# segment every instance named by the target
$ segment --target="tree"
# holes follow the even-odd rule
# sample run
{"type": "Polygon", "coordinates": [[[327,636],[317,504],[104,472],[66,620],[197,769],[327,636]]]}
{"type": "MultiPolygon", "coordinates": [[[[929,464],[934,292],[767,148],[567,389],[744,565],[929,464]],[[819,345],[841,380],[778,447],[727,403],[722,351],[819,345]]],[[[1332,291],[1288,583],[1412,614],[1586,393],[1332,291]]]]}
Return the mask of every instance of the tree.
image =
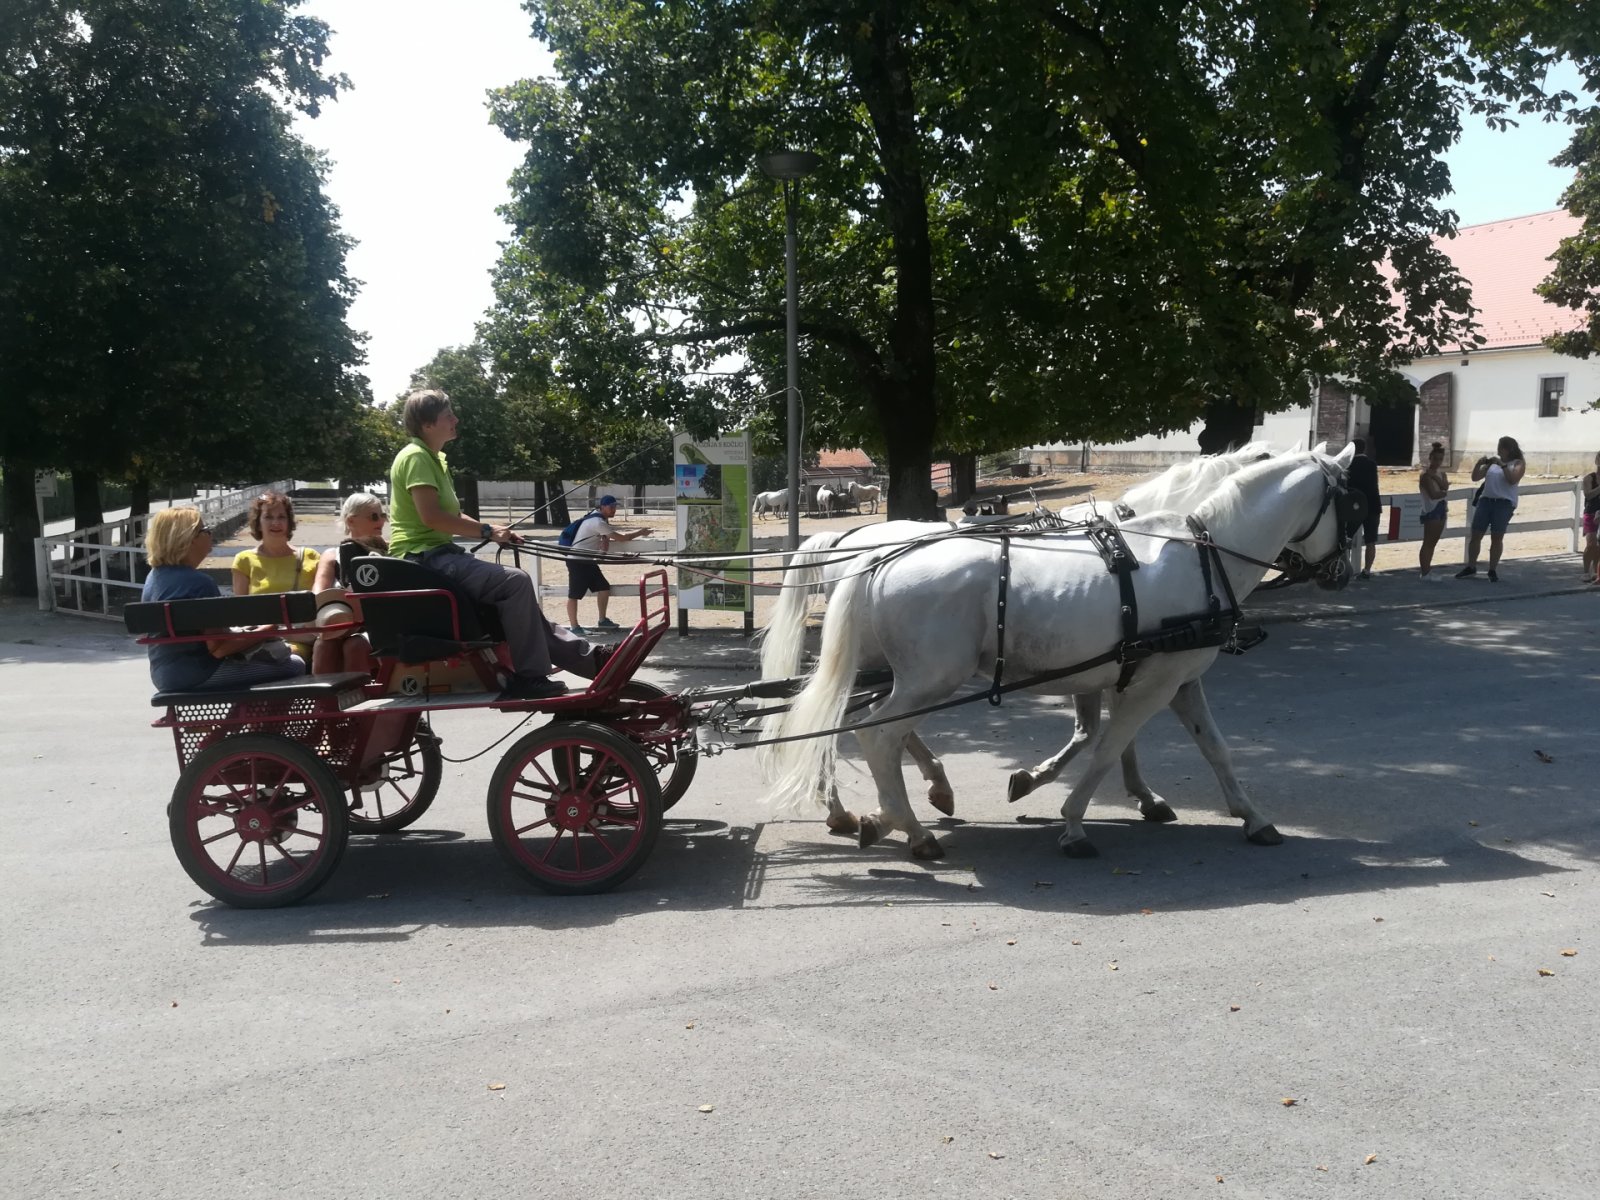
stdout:
{"type": "Polygon", "coordinates": [[[1306,377],[1337,373],[1375,390],[1409,357],[1471,335],[1467,288],[1430,239],[1454,226],[1440,154],[1457,136],[1462,108],[1494,120],[1571,111],[1576,97],[1544,90],[1543,73],[1558,55],[1576,53],[1594,76],[1595,4],[1521,0],[1385,3],[1368,0],[1161,0],[955,5],[897,0],[679,0],[528,0],[536,34],[554,47],[559,79],[522,81],[495,94],[493,119],[528,150],[505,211],[516,229],[498,268],[491,328],[502,349],[544,364],[580,399],[604,409],[622,398],[660,418],[737,424],[780,407],[783,343],[781,204],[754,164],[761,153],[790,144],[823,151],[823,167],[804,182],[800,253],[808,435],[815,445],[861,444],[887,458],[892,516],[926,515],[931,452],[994,450],[1042,439],[1108,439],[1208,422],[1207,440],[1248,433],[1254,408],[1301,401],[1306,377]]]}
{"type": "MultiPolygon", "coordinates": [[[[1553,161],[1576,169],[1577,175],[1561,199],[1565,208],[1585,221],[1581,233],[1562,241],[1554,257],[1555,266],[1547,279],[1536,290],[1549,301],[1581,312],[1585,321],[1579,328],[1547,338],[1546,343],[1560,353],[1586,359],[1600,347],[1600,116],[1591,113],[1578,129],[1567,149],[1553,161]]],[[[1590,407],[1600,407],[1600,397],[1588,397],[1590,407]]]]}
{"type": "MultiPolygon", "coordinates": [[[[291,14],[302,0],[14,0],[0,17],[0,345],[0,392],[8,405],[0,445],[8,479],[43,466],[70,469],[78,481],[125,477],[143,491],[156,478],[238,479],[262,473],[317,474],[329,467],[344,426],[362,420],[361,346],[344,320],[355,286],[343,269],[348,243],[321,188],[325,165],[290,129],[291,107],[313,114],[345,84],[322,73],[328,30],[320,21],[291,14]]],[[[32,586],[25,511],[8,504],[6,583],[19,591],[32,586]]],[[[93,487],[80,491],[79,521],[99,513],[93,487]]]]}

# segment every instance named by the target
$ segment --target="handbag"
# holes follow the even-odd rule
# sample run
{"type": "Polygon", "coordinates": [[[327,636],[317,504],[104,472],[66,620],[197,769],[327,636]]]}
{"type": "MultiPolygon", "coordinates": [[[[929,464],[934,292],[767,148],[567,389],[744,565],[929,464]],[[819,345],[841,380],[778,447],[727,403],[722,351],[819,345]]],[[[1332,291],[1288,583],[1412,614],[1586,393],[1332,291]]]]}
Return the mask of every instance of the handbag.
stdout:
{"type": "Polygon", "coordinates": [[[1471,505],[1475,507],[1480,503],[1483,494],[1484,488],[1483,484],[1480,484],[1473,493],[1471,500],[1471,505]]]}

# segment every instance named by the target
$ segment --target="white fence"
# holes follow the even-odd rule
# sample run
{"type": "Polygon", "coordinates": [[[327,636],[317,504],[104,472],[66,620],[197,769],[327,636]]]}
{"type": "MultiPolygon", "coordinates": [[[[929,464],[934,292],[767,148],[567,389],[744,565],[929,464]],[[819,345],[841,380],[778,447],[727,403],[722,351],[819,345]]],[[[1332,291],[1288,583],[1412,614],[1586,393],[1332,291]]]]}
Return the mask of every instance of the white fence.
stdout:
{"type": "MultiPolygon", "coordinates": [[[[35,539],[36,572],[39,609],[106,619],[120,619],[120,605],[136,599],[141,589],[140,566],[143,555],[143,540],[150,515],[146,514],[35,539]]],[[[288,480],[193,499],[185,503],[200,510],[205,525],[215,529],[243,516],[253,498],[270,489],[286,493],[294,486],[288,480]]]]}
{"type": "MultiPolygon", "coordinates": [[[[1581,518],[1583,503],[1581,485],[1576,481],[1524,485],[1519,487],[1519,502],[1529,496],[1567,493],[1571,495],[1571,515],[1534,521],[1514,517],[1508,531],[1508,535],[1554,530],[1569,532],[1572,552],[1581,553],[1581,518]]],[[[1422,535],[1420,517],[1423,502],[1419,492],[1406,495],[1386,495],[1381,498],[1391,513],[1387,526],[1380,526],[1380,541],[1419,541],[1422,535]]],[[[1473,509],[1472,497],[1477,490],[1475,485],[1449,489],[1446,498],[1451,504],[1442,538],[1455,537],[1470,538],[1473,509]],[[1448,521],[1456,501],[1465,501],[1465,524],[1452,526],[1448,521]]]]}

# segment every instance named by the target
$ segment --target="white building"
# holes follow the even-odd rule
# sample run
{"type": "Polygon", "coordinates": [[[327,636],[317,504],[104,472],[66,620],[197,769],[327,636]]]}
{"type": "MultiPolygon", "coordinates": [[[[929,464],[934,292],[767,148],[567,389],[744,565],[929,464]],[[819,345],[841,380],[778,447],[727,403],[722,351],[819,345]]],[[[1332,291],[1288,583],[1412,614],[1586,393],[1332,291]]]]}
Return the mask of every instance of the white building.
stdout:
{"type": "MultiPolygon", "coordinates": [[[[1418,359],[1402,371],[1419,392],[1416,405],[1374,408],[1333,380],[1323,384],[1306,406],[1266,415],[1258,422],[1257,436],[1278,446],[1326,441],[1335,450],[1355,436],[1366,437],[1379,464],[1401,466],[1419,463],[1434,440],[1443,443],[1453,467],[1493,452],[1500,436],[1517,438],[1533,474],[1572,475],[1591,469],[1600,441],[1600,410],[1590,406],[1600,397],[1600,360],[1560,356],[1540,344],[1545,336],[1581,325],[1582,315],[1547,303],[1532,290],[1552,269],[1548,259],[1562,239],[1580,233],[1582,220],[1562,210],[1461,228],[1455,238],[1437,242],[1471,286],[1484,345],[1476,349],[1418,359]]],[[[1161,467],[1197,453],[1198,424],[1191,430],[1090,447],[1091,464],[1161,467]]],[[[1078,463],[1082,447],[1057,445],[1031,448],[1033,460],[1078,463]]]]}

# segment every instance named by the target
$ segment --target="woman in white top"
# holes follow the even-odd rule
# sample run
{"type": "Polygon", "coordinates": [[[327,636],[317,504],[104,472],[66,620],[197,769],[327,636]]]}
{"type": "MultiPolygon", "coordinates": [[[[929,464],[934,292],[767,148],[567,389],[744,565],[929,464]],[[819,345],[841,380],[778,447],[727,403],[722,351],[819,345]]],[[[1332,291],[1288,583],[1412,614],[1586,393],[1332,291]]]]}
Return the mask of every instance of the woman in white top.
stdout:
{"type": "Polygon", "coordinates": [[[1419,488],[1422,498],[1421,524],[1424,536],[1419,553],[1420,576],[1424,578],[1438,578],[1430,575],[1434,552],[1446,524],[1448,506],[1446,498],[1449,487],[1448,477],[1444,470],[1445,453],[1442,443],[1433,442],[1426,465],[1419,478],[1419,488]]]}
{"type": "Polygon", "coordinates": [[[1466,564],[1455,576],[1461,578],[1476,575],[1476,563],[1484,531],[1490,532],[1490,550],[1488,580],[1498,582],[1497,568],[1501,555],[1504,535],[1518,500],[1518,486],[1525,473],[1525,463],[1518,442],[1509,436],[1499,439],[1496,455],[1480,457],[1473,469],[1472,480],[1482,482],[1481,494],[1474,510],[1466,564]]]}

